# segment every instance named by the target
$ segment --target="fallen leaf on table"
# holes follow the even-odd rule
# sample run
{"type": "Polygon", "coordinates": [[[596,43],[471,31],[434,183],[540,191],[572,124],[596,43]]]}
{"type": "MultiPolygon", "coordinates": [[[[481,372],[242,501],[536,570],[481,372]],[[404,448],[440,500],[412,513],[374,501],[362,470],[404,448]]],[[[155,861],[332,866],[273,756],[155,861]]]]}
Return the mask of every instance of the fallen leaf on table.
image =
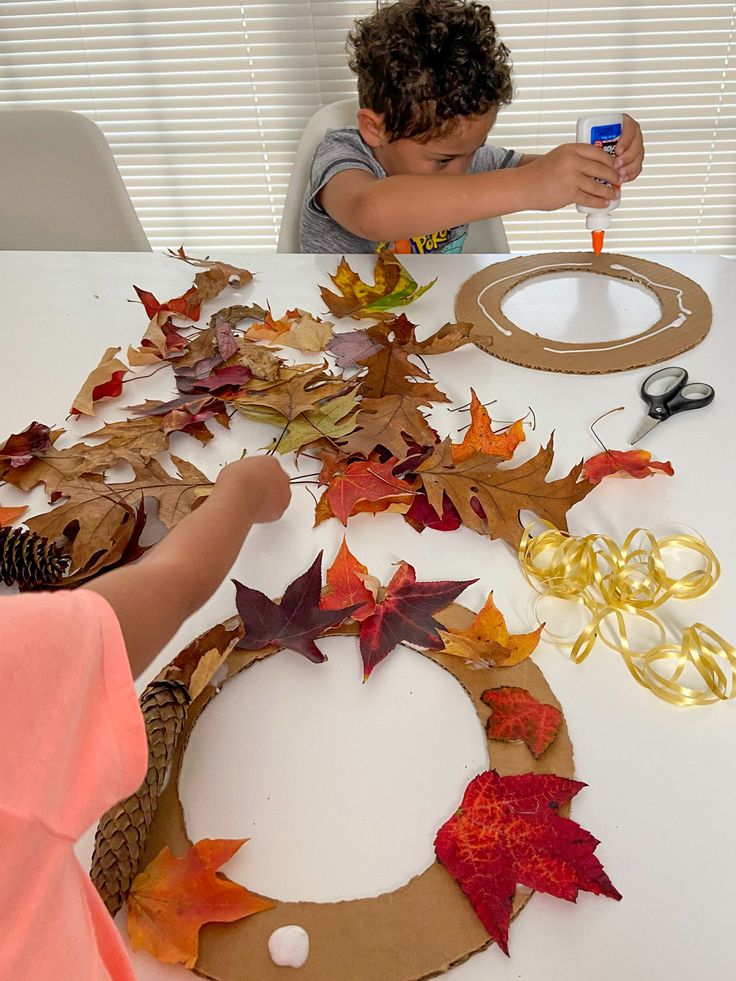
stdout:
{"type": "Polygon", "coordinates": [[[463,590],[478,580],[458,581],[417,582],[414,567],[402,561],[386,589],[384,598],[377,604],[373,613],[363,621],[360,631],[360,647],[364,670],[363,681],[367,681],[375,667],[400,643],[405,642],[421,648],[439,650],[443,647],[438,632],[439,625],[433,615],[454,601],[463,590]]]}
{"type": "Polygon", "coordinates": [[[219,353],[224,361],[233,356],[238,350],[238,343],[233,333],[232,327],[228,321],[223,319],[215,322],[215,328],[216,342],[219,353]]]}
{"type": "Polygon", "coordinates": [[[254,378],[266,381],[277,381],[282,362],[272,352],[265,348],[241,339],[239,343],[239,349],[238,356],[239,362],[250,370],[254,378]]]}
{"type": "Polygon", "coordinates": [[[236,390],[243,385],[252,377],[251,372],[248,368],[242,365],[216,367],[207,377],[192,377],[188,375],[186,366],[175,372],[176,384],[179,391],[185,394],[204,393],[219,393],[226,389],[236,390]]]}
{"type": "Polygon", "coordinates": [[[355,607],[350,617],[356,621],[362,621],[374,611],[376,604],[374,593],[366,586],[365,580],[368,576],[368,570],[348,549],[345,538],[343,538],[342,544],[332,565],[326,572],[327,587],[320,601],[320,607],[325,610],[341,610],[350,606],[355,607]]]}
{"type": "Polygon", "coordinates": [[[436,855],[468,897],[483,926],[504,952],[508,955],[508,932],[513,898],[517,884],[573,902],[581,890],[619,900],[621,896],[612,884],[594,853],[599,841],[572,820],[560,816],[556,810],[577,794],[586,784],[551,774],[527,774],[502,777],[491,769],[474,778],[467,787],[460,808],[438,831],[435,841],[436,855]]]}
{"type": "Polygon", "coordinates": [[[394,503],[403,503],[410,504],[414,493],[412,487],[405,481],[393,476],[392,470],[398,461],[393,457],[384,463],[369,461],[359,461],[349,464],[344,471],[333,478],[325,494],[332,512],[345,526],[356,504],[363,501],[375,502],[388,498],[394,503]]]}
{"type": "Polygon", "coordinates": [[[360,404],[360,410],[356,419],[356,430],[339,443],[345,452],[367,456],[378,446],[382,446],[397,458],[405,458],[410,442],[423,446],[432,446],[437,436],[427,422],[421,408],[431,404],[424,399],[398,395],[392,395],[379,398],[364,398],[360,404]]]}
{"type": "Polygon", "coordinates": [[[481,696],[484,703],[491,707],[492,713],[487,723],[487,738],[503,741],[523,740],[535,758],[539,758],[554,741],[562,721],[562,714],[555,706],[540,702],[525,689],[514,687],[503,687],[486,690],[481,696]]]}
{"type": "Polygon", "coordinates": [[[108,468],[121,461],[129,462],[141,459],[145,462],[168,447],[168,434],[161,429],[161,420],[155,416],[129,419],[106,424],[101,428],[87,435],[85,439],[102,439],[102,443],[91,446],[85,442],[77,448],[86,454],[88,467],[91,472],[97,472],[108,468]]]}
{"type": "Polygon", "coordinates": [[[471,334],[474,328],[474,324],[462,322],[447,323],[434,333],[420,342],[416,339],[413,328],[410,335],[402,342],[405,352],[412,354],[418,354],[424,356],[448,353],[464,345],[472,342],[471,334]]]}
{"type": "Polygon", "coordinates": [[[583,477],[592,484],[598,484],[604,477],[615,474],[623,474],[639,479],[652,475],[657,470],[671,476],[675,474],[670,462],[659,462],[651,460],[651,455],[648,451],[641,449],[624,451],[607,450],[596,455],[585,461],[582,472],[583,477]]]}
{"type": "Polygon", "coordinates": [[[426,528],[441,531],[453,531],[461,526],[462,522],[456,509],[447,495],[443,495],[442,512],[440,516],[429,503],[426,494],[422,491],[416,492],[410,508],[404,515],[404,520],[420,533],[426,528]]]}
{"type": "Polygon", "coordinates": [[[248,319],[256,321],[263,321],[269,312],[257,304],[250,305],[233,305],[222,309],[213,314],[210,320],[210,326],[216,329],[219,323],[226,323],[232,328],[237,327],[243,320],[248,319]]]}
{"type": "Polygon", "coordinates": [[[128,366],[115,357],[120,351],[120,347],[112,347],[107,349],[98,365],[89,375],[73,402],[70,412],[74,414],[94,415],[94,403],[104,398],[114,398],[120,395],[122,391],[122,380],[125,374],[129,371],[128,366]]]}
{"type": "Polygon", "coordinates": [[[279,453],[298,452],[305,446],[317,440],[325,438],[333,439],[347,435],[355,429],[358,404],[354,391],[344,395],[330,398],[313,409],[307,410],[287,423],[280,415],[274,420],[275,424],[286,427],[274,447],[279,453]]]}
{"type": "Polygon", "coordinates": [[[513,469],[499,469],[497,458],[479,454],[453,465],[449,440],[435,446],[430,457],[418,465],[416,473],[423,483],[429,502],[437,513],[442,511],[444,493],[448,496],[456,508],[464,525],[493,539],[503,538],[513,549],[518,549],[523,534],[518,514],[523,510],[530,510],[563,531],[567,530],[566,512],[594,488],[588,481],[577,481],[583,465],[574,466],[567,476],[553,481],[545,480],[553,461],[553,437],[533,458],[513,469]]]}
{"type": "Polygon", "coordinates": [[[247,840],[203,839],[193,845],[182,858],[175,857],[167,845],[134,880],[127,901],[127,930],[134,951],[145,949],[162,962],[193,968],[197,960],[200,927],[208,922],[232,922],[273,907],[274,903],[217,874],[217,870],[235,854],[247,840]]]}
{"type": "Polygon", "coordinates": [[[367,399],[377,399],[393,395],[408,396],[430,402],[445,402],[449,401],[446,395],[439,390],[429,374],[420,367],[409,360],[408,355],[396,336],[395,326],[403,317],[385,324],[378,324],[366,329],[366,334],[379,344],[379,350],[357,362],[368,369],[361,380],[361,395],[367,399]]]}
{"type": "Polygon", "coordinates": [[[22,467],[38,456],[49,450],[52,445],[51,431],[49,427],[37,422],[33,422],[19,434],[11,434],[0,448],[0,467],[7,465],[14,468],[22,467]]]}
{"type": "Polygon", "coordinates": [[[388,316],[387,311],[394,307],[408,304],[430,289],[436,280],[420,287],[394,255],[385,252],[378,255],[374,272],[375,285],[369,286],[362,282],[343,257],[335,274],[330,276],[341,295],[336,294],[324,287],[320,287],[322,298],[332,314],[338,317],[352,316],[356,318],[388,316]]]}
{"type": "Polygon", "coordinates": [[[193,320],[197,320],[199,316],[199,308],[201,304],[218,296],[226,286],[230,286],[236,289],[241,289],[252,280],[252,275],[249,271],[221,261],[205,259],[196,259],[186,255],[181,246],[177,251],[167,250],[168,255],[205,270],[195,275],[194,284],[195,292],[190,301],[190,308],[191,312],[187,314],[193,320]]]}
{"type": "Polygon", "coordinates": [[[302,310],[288,310],[282,319],[274,320],[269,311],[263,323],[255,323],[246,333],[246,339],[268,341],[303,351],[316,353],[324,350],[333,337],[333,324],[328,321],[323,321],[302,310]]]}
{"type": "Polygon", "coordinates": [[[316,645],[315,640],[329,628],[339,624],[353,613],[355,606],[329,611],[320,608],[322,551],[307,572],[292,582],[286,589],[280,603],[275,603],[261,592],[233,580],[236,590],[236,606],[243,622],[244,636],[237,646],[247,650],[259,650],[272,644],[290,649],[302,654],[315,663],[324,662],[326,658],[316,645]]]}
{"type": "MultiPolygon", "coordinates": [[[[59,451],[52,445],[46,450],[33,455],[30,461],[20,466],[6,465],[0,454],[0,478],[19,489],[27,492],[39,484],[43,484],[48,495],[53,499],[67,494],[67,487],[75,482],[82,474],[105,469],[110,464],[98,463],[95,453],[97,448],[89,447],[84,444],[76,444],[59,451]]],[[[63,430],[50,433],[53,441],[63,430]]]]}
{"type": "Polygon", "coordinates": [[[345,382],[340,379],[334,379],[326,375],[323,366],[318,365],[303,371],[299,371],[287,380],[258,391],[251,385],[247,393],[239,393],[229,401],[247,414],[247,407],[252,406],[256,407],[263,406],[274,409],[281,414],[285,421],[289,422],[305,411],[316,408],[324,399],[334,396],[345,388],[345,382]]]}
{"type": "Polygon", "coordinates": [[[221,622],[199,636],[176,656],[164,670],[162,675],[157,676],[157,680],[175,680],[187,687],[191,700],[196,699],[219,669],[242,635],[242,629],[240,625],[230,628],[221,622]]]}
{"type": "Polygon", "coordinates": [[[478,453],[495,456],[505,460],[510,460],[518,444],[526,439],[522,421],[518,419],[505,433],[493,433],[491,426],[491,420],[488,412],[477,397],[475,392],[471,387],[471,423],[461,443],[452,445],[452,459],[455,464],[478,453]]]}
{"type": "Polygon", "coordinates": [[[0,528],[10,526],[24,514],[28,510],[28,506],[8,507],[0,506],[0,528]]]}
{"type": "Polygon", "coordinates": [[[491,666],[509,667],[519,663],[528,658],[538,645],[544,624],[531,633],[510,635],[507,630],[504,617],[495,605],[492,592],[490,592],[483,608],[476,616],[472,624],[465,631],[453,630],[441,633],[446,653],[491,666]]]}
{"type": "Polygon", "coordinates": [[[341,368],[356,366],[357,362],[370,356],[378,351],[381,345],[372,339],[365,331],[358,330],[339,334],[334,337],[327,346],[326,350],[335,357],[337,366],[341,368]]]}

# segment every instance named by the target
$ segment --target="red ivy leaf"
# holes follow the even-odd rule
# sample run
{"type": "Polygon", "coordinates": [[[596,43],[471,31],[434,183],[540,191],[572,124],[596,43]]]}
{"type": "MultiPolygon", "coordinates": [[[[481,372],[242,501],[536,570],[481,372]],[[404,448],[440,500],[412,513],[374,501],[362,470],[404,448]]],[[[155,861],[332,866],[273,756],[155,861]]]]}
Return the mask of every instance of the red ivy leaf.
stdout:
{"type": "Polygon", "coordinates": [[[417,647],[439,650],[444,646],[437,632],[438,625],[432,615],[452,603],[463,590],[478,580],[458,581],[417,582],[414,568],[405,562],[401,562],[397,571],[388,585],[384,599],[376,605],[374,613],[363,621],[360,632],[360,646],[364,669],[364,682],[368,679],[375,667],[400,643],[407,642],[417,647]]]}
{"type": "Polygon", "coordinates": [[[641,479],[651,475],[656,471],[661,471],[670,476],[674,475],[674,470],[670,462],[659,462],[651,460],[651,455],[648,451],[640,449],[627,451],[609,450],[598,454],[585,461],[582,471],[582,476],[592,484],[598,484],[604,477],[615,474],[626,474],[637,479],[641,479]]]}
{"type": "Polygon", "coordinates": [[[321,551],[307,572],[295,580],[287,587],[280,604],[275,603],[261,592],[233,580],[236,588],[236,605],[244,625],[244,636],[237,646],[249,650],[259,650],[273,643],[300,653],[315,663],[324,662],[326,658],[316,645],[315,640],[329,628],[337,625],[353,613],[356,607],[352,606],[335,611],[322,610],[320,606],[322,552],[321,551]]]}
{"type": "Polygon", "coordinates": [[[482,695],[483,702],[492,708],[492,714],[487,723],[487,734],[490,739],[505,741],[523,740],[536,758],[540,757],[555,739],[562,721],[561,712],[554,706],[540,702],[525,689],[513,687],[502,687],[486,690],[482,695]]]}
{"type": "Polygon", "coordinates": [[[508,931],[513,898],[517,883],[568,901],[575,901],[580,890],[621,899],[594,853],[598,840],[572,820],[558,816],[557,808],[573,798],[586,784],[551,774],[527,774],[502,777],[493,769],[474,778],[467,787],[460,808],[438,831],[435,841],[436,856],[461,886],[486,930],[508,955],[508,931]]]}

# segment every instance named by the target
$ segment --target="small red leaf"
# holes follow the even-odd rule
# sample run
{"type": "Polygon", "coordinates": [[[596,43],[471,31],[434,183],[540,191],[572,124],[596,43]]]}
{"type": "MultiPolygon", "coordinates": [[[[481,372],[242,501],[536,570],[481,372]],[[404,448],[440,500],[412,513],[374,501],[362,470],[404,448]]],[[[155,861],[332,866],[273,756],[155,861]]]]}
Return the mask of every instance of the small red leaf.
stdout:
{"type": "Polygon", "coordinates": [[[536,758],[540,757],[555,739],[562,721],[561,712],[554,706],[540,702],[525,689],[513,687],[503,687],[486,690],[482,695],[483,702],[492,708],[492,714],[487,723],[488,738],[503,741],[523,740],[536,758]]]}
{"type": "Polygon", "coordinates": [[[50,449],[52,445],[49,427],[37,422],[33,423],[20,433],[11,435],[0,448],[0,462],[7,462],[14,468],[23,466],[29,462],[36,456],[44,453],[50,449]]]}
{"type": "Polygon", "coordinates": [[[598,484],[604,477],[615,474],[622,474],[641,479],[651,475],[657,470],[671,476],[675,474],[670,462],[659,462],[651,460],[651,455],[648,451],[640,449],[627,451],[609,450],[600,453],[588,459],[583,465],[582,476],[592,484],[598,484]]]}
{"type": "Polygon", "coordinates": [[[404,520],[418,532],[422,532],[426,528],[441,531],[452,531],[458,529],[462,522],[455,506],[447,495],[443,495],[443,508],[441,517],[429,503],[425,492],[417,492],[408,511],[404,515],[404,520]]]}

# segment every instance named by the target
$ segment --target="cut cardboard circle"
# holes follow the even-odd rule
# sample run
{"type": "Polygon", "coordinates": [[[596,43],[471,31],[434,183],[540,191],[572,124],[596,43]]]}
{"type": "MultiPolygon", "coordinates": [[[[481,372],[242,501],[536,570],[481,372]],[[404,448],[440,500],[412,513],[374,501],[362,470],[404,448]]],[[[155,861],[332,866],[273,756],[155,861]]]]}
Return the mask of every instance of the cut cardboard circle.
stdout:
{"type": "Polygon", "coordinates": [[[582,253],[550,253],[520,257],[488,266],[472,276],[460,287],[455,308],[457,321],[474,323],[473,342],[482,350],[500,359],[523,366],[564,373],[599,374],[628,370],[668,360],[700,343],[708,332],[713,317],[709,297],[700,286],[680,273],[649,260],[611,253],[598,255],[582,253]],[[560,341],[546,337],[543,323],[533,332],[523,330],[506,316],[501,309],[502,300],[510,290],[532,277],[567,271],[594,273],[637,284],[651,292],[658,301],[661,311],[659,319],[645,330],[629,337],[586,343],[560,341]]]}
{"type": "MultiPolygon", "coordinates": [[[[231,924],[209,924],[201,929],[196,974],[214,981],[276,981],[284,976],[268,955],[268,939],[276,928],[296,923],[309,933],[310,956],[299,972],[300,981],[320,981],[349,978],[353,981],[417,981],[440,974],[492,943],[458,884],[441,864],[436,862],[396,891],[369,898],[331,903],[279,902],[274,908],[231,924]]],[[[191,846],[177,789],[182,761],[189,735],[199,715],[218,693],[210,685],[191,706],[174,754],[170,781],[160,797],[142,864],[147,864],[166,844],[179,856],[191,846]]],[[[484,728],[491,711],[480,699],[484,690],[507,685],[525,688],[541,701],[560,707],[538,667],[529,660],[510,668],[473,670],[460,658],[432,651],[420,652],[451,673],[466,691],[484,728]]],[[[536,761],[524,743],[489,742],[490,765],[502,775],[536,772],[553,773],[570,778],[574,775],[571,743],[564,720],[551,747],[536,761]]],[[[272,646],[261,651],[233,651],[228,660],[228,678],[265,657],[278,653],[272,646]]],[[[445,627],[465,630],[476,614],[455,604],[441,613],[445,627]]],[[[512,917],[525,905],[531,893],[519,890],[514,899],[512,917]]]]}

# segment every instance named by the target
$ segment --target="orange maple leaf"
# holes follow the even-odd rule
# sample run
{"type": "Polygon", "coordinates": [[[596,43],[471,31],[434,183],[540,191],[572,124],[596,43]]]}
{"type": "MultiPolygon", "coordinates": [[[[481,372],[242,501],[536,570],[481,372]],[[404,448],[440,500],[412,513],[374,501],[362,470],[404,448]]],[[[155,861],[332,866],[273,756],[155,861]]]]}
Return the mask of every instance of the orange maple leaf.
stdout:
{"type": "Polygon", "coordinates": [[[233,840],[219,839],[203,839],[193,845],[183,857],[177,859],[166,846],[135,879],[128,897],[128,912],[127,929],[134,950],[146,949],[164,963],[181,963],[188,968],[194,967],[198,954],[199,929],[207,922],[230,922],[273,907],[274,903],[217,874],[217,869],[231,858],[248,839],[233,840]]]}
{"type": "Polygon", "coordinates": [[[452,462],[457,463],[479,453],[501,457],[504,460],[510,460],[518,444],[526,439],[522,421],[518,420],[504,433],[493,433],[491,426],[491,419],[487,410],[481,403],[473,389],[471,387],[471,424],[461,444],[452,444],[452,462]]]}
{"type": "Polygon", "coordinates": [[[641,479],[650,475],[659,470],[670,476],[674,475],[673,467],[669,461],[661,462],[651,460],[651,455],[647,450],[640,449],[628,451],[607,450],[590,458],[583,464],[582,476],[592,484],[598,484],[605,476],[622,474],[641,479]]]}
{"type": "Polygon", "coordinates": [[[450,632],[439,631],[445,644],[444,652],[453,655],[495,666],[510,667],[528,658],[538,645],[544,624],[531,633],[512,635],[508,633],[504,617],[496,606],[491,591],[483,608],[476,616],[470,627],[462,631],[451,630],[450,632]]]}

